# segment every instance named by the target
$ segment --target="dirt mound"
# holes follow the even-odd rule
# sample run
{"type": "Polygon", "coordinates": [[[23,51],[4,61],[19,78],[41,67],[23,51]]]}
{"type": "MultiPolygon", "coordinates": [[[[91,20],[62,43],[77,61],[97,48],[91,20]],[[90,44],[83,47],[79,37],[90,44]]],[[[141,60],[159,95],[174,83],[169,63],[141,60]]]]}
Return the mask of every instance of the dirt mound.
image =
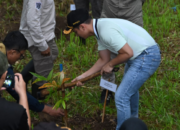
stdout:
{"type": "Polygon", "coordinates": [[[116,118],[114,118],[111,116],[106,115],[103,124],[101,121],[101,116],[99,115],[91,117],[83,117],[79,115],[75,115],[77,116],[73,116],[73,118],[70,118],[68,122],[69,127],[73,129],[74,130],[115,130],[116,126],[116,123],[112,120],[116,118]]]}
{"type": "MultiPolygon", "coordinates": [[[[116,126],[116,124],[113,120],[116,118],[113,116],[106,115],[103,124],[101,121],[102,116],[100,115],[103,114],[99,111],[98,111],[93,115],[91,116],[93,117],[88,117],[82,116],[79,114],[74,115],[73,117],[68,119],[68,127],[72,128],[74,130],[115,130],[116,126]]],[[[41,112],[42,113],[39,113],[40,120],[44,122],[52,122],[52,121],[57,123],[58,124],[62,126],[64,126],[64,124],[62,118],[63,117],[55,118],[50,116],[46,114],[41,112]]],[[[36,125],[39,123],[39,122],[32,119],[33,124],[36,125]]]]}

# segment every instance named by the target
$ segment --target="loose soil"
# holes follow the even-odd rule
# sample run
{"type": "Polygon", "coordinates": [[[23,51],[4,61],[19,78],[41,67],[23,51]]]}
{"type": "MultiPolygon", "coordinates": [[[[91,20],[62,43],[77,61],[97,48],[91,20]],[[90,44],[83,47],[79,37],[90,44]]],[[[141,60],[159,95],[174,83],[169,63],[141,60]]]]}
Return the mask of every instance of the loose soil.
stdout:
{"type": "MultiPolygon", "coordinates": [[[[72,130],[114,130],[116,126],[116,123],[114,121],[115,117],[107,115],[106,115],[103,124],[101,121],[102,115],[101,117],[102,112],[100,110],[90,117],[86,117],[82,116],[79,114],[74,115],[73,117],[68,119],[68,127],[72,128],[72,130]]],[[[34,125],[35,126],[41,121],[46,122],[51,122],[51,121],[55,122],[61,126],[65,126],[65,123],[64,125],[62,117],[56,118],[49,116],[46,114],[41,112],[40,114],[39,112],[40,121],[37,120],[38,119],[32,119],[32,122],[34,125]]]]}

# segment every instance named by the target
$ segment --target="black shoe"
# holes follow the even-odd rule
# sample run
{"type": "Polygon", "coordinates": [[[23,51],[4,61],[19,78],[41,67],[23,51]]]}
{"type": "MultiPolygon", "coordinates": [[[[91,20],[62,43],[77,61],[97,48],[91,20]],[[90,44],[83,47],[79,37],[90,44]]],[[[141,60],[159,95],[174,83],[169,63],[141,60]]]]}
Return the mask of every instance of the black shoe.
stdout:
{"type": "MultiPolygon", "coordinates": [[[[103,90],[101,94],[101,96],[99,102],[100,104],[104,104],[104,102],[106,94],[106,90],[103,90]]],[[[109,105],[111,97],[113,99],[114,99],[113,95],[111,91],[108,91],[107,102],[106,100],[106,105],[109,105]]]]}

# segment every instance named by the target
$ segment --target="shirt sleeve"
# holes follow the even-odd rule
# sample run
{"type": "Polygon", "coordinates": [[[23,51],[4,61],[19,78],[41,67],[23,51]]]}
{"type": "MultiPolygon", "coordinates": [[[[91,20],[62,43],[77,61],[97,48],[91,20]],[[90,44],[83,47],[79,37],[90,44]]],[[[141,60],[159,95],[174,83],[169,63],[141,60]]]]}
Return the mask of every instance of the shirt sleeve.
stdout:
{"type": "Polygon", "coordinates": [[[106,49],[99,40],[98,43],[98,51],[105,50],[106,50],[106,49]]]}
{"type": "Polygon", "coordinates": [[[27,24],[29,28],[29,32],[32,38],[35,43],[34,46],[35,46],[40,50],[38,51],[43,51],[47,50],[48,46],[47,42],[46,42],[43,34],[41,28],[40,18],[41,16],[42,4],[41,0],[30,0],[28,1],[27,12],[27,24]]]}
{"type": "Polygon", "coordinates": [[[101,36],[103,43],[103,45],[104,43],[106,47],[107,46],[109,50],[117,53],[127,42],[123,35],[122,35],[120,31],[114,28],[109,28],[111,29],[104,30],[101,36]]]}

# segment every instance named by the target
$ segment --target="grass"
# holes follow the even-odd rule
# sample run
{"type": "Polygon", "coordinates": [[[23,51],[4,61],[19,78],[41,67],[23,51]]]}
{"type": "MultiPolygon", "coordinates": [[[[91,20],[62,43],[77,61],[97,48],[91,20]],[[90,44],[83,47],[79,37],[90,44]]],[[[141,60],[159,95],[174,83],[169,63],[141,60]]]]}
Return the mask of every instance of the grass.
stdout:
{"type": "MultiPolygon", "coordinates": [[[[160,46],[162,54],[162,60],[160,66],[153,76],[150,77],[140,89],[139,117],[147,124],[150,130],[175,130],[180,129],[180,112],[180,50],[180,0],[147,0],[143,7],[143,13],[144,27],[152,36],[160,46]],[[172,8],[172,7],[176,6],[177,10],[175,13],[172,8]]],[[[90,68],[94,64],[98,57],[97,46],[96,40],[92,37],[87,39],[87,45],[85,46],[80,44],[78,38],[73,32],[70,36],[70,40],[68,42],[65,37],[61,32],[61,38],[56,40],[58,47],[59,51],[59,55],[54,65],[54,69],[57,73],[59,70],[59,65],[61,62],[64,66],[64,71],[66,72],[66,76],[72,79],[79,75],[90,68]]],[[[74,115],[79,114],[85,117],[90,117],[99,110],[103,111],[102,110],[103,106],[98,103],[100,95],[101,90],[99,86],[100,76],[88,82],[82,87],[76,87],[72,91],[72,93],[67,105],[69,112],[69,117],[73,117],[74,115]]],[[[14,12],[11,12],[12,8],[16,11],[20,4],[22,4],[22,0],[17,0],[14,5],[8,3],[12,2],[12,0],[5,0],[0,4],[6,4],[7,12],[0,24],[6,21],[10,22],[11,19],[13,19],[14,12]]],[[[57,15],[65,16],[69,10],[69,4],[73,1],[61,1],[61,3],[56,2],[57,15]]],[[[21,71],[30,58],[30,55],[27,51],[27,59],[20,61],[15,67],[16,71],[21,71]]],[[[116,116],[116,109],[114,101],[106,108],[106,114],[112,115],[116,116]]],[[[122,79],[123,73],[123,69],[124,65],[120,65],[120,71],[116,75],[116,83],[119,85],[122,79]]],[[[47,102],[54,104],[60,99],[55,92],[47,102]]],[[[31,115],[34,119],[39,117],[31,111],[31,115]]],[[[5,33],[5,29],[1,25],[0,33],[5,33]]],[[[12,100],[12,97],[6,94],[4,94],[8,100],[12,100]]],[[[71,90],[66,90],[67,94],[71,90]]]]}

